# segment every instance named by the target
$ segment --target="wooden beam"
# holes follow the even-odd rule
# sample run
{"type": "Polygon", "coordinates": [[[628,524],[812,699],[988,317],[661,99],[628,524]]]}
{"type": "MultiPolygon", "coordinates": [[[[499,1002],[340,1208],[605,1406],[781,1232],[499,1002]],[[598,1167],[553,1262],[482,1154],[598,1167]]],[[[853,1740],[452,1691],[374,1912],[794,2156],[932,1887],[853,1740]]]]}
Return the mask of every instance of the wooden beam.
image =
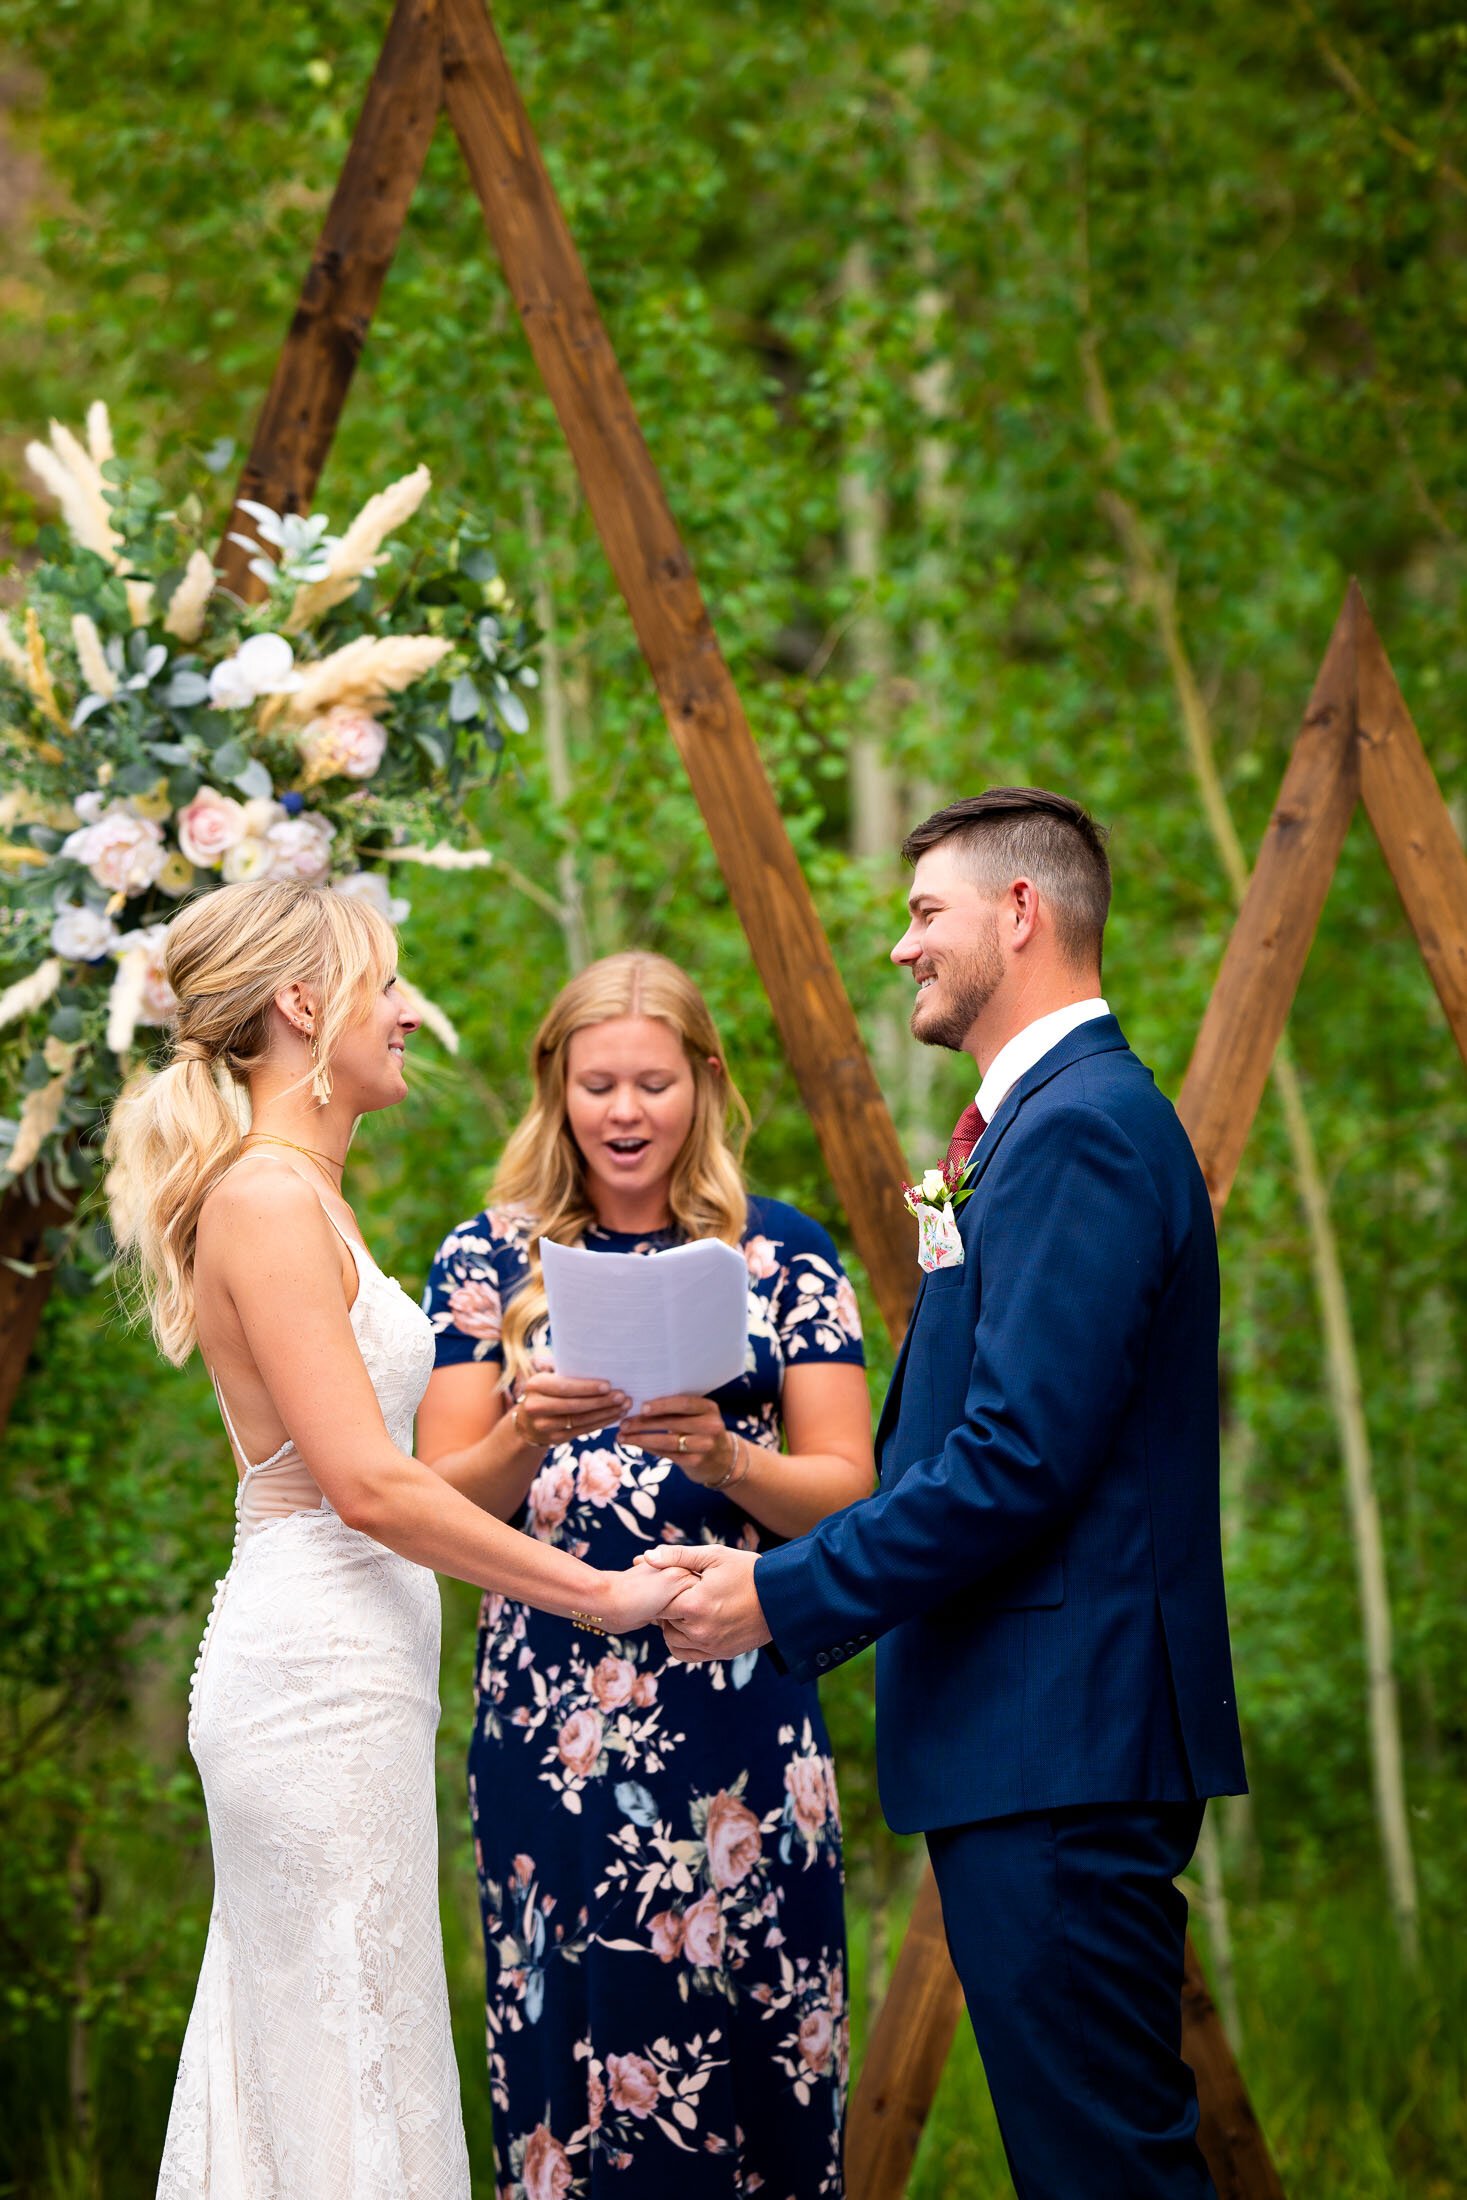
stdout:
{"type": "Polygon", "coordinates": [[[1364,803],[1462,1057],[1467,1063],[1467,858],[1369,613],[1361,599],[1357,613],[1361,790],[1364,803]]]}
{"type": "Polygon", "coordinates": [[[1284,1028],[1358,796],[1360,777],[1356,724],[1356,630],[1363,602],[1352,582],[1335,628],[1200,1030],[1177,1106],[1196,1150],[1217,1214],[1226,1202],[1284,1028]]]}
{"type": "Polygon", "coordinates": [[[763,766],[525,110],[482,0],[443,0],[445,101],[508,283],[585,488],[587,500],[632,620],[773,1011],[801,1093],[883,1317],[894,1336],[904,1329],[916,1285],[915,1231],[900,1195],[906,1164],[853,1012],[763,766]]]}
{"type": "Polygon", "coordinates": [[[69,1222],[72,1210],[43,1196],[34,1206],[19,1187],[12,1185],[0,1198],[0,1434],[4,1430],[19,1389],[53,1279],[49,1264],[30,1277],[6,1265],[11,1259],[33,1267],[45,1259],[42,1241],[46,1230],[69,1222]]]}
{"type": "Polygon", "coordinates": [[[904,2191],[964,2008],[963,1990],[950,1961],[936,1880],[929,1866],[922,1879],[888,1989],[872,2028],[849,2110],[846,2141],[846,2200],[896,2200],[904,2191]]]}
{"type": "MultiPolygon", "coordinates": [[[[254,533],[251,521],[236,508],[241,497],[283,512],[305,511],[311,503],[433,133],[442,98],[438,0],[398,0],[236,491],[228,532],[254,533]]],[[[226,539],[218,557],[227,587],[253,601],[264,591],[247,571],[248,553],[226,539]]]]}
{"type": "Polygon", "coordinates": [[[1200,2112],[1198,2139],[1220,2200],[1284,2200],[1284,2191],[1213,2001],[1192,1942],[1188,1939],[1183,1994],[1183,2054],[1197,2078],[1200,2112]]]}

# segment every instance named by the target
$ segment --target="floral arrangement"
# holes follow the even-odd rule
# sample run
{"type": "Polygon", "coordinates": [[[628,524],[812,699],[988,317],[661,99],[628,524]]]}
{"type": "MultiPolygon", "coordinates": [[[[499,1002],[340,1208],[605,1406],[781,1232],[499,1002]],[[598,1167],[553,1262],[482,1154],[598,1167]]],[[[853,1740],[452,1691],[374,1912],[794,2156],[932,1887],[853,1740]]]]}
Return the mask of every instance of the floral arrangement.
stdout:
{"type": "MultiPolygon", "coordinates": [[[[370,498],[339,536],[325,514],[284,515],[244,502],[255,536],[236,535],[264,592],[248,604],[222,585],[209,550],[205,503],[197,490],[171,505],[159,483],[114,452],[106,407],[93,405],[82,438],[57,423],[26,455],[65,524],[43,526],[19,610],[0,611],[0,1189],[19,1180],[64,1197],[85,1181],[87,1137],[132,1065],[140,1027],[164,1026],[175,1008],[162,965],[169,921],[183,900],[235,880],[290,876],[370,898],[396,923],[409,911],[393,890],[394,867],[416,861],[444,868],[489,863],[489,852],[429,843],[460,824],[466,795],[496,773],[506,734],[525,731],[535,633],[511,600],[482,527],[464,518],[450,537],[412,551],[399,536],[431,486],[423,465],[370,498]]],[[[452,1046],[452,1028],[425,1003],[428,1023],[452,1046]]],[[[205,461],[217,472],[230,462],[227,445],[205,461]]]]}

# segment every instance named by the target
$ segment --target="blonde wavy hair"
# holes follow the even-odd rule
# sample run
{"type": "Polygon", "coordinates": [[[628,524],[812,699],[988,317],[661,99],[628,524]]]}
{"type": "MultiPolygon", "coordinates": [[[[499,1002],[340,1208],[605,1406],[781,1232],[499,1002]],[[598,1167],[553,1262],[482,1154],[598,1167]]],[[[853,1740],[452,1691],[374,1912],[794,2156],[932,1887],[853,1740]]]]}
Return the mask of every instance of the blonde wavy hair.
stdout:
{"type": "Polygon", "coordinates": [[[395,968],[398,947],[390,925],[369,903],[305,883],[262,881],[231,884],[200,897],[172,920],[164,964],[178,1006],[169,1061],[132,1079],[114,1104],[106,1141],[107,1189],[115,1240],[136,1266],[145,1310],[161,1353],[180,1366],[196,1347],[194,1261],[198,1220],[206,1197],[237,1155],[248,1121],[245,1087],[269,1055],[270,1011],[277,992],[294,981],[309,987],[316,1000],[312,1085],[319,1102],[330,1097],[333,1050],[395,968]]]}
{"type": "MultiPolygon", "coordinates": [[[[537,1033],[529,1056],[535,1096],[505,1147],[492,1187],[492,1205],[533,1216],[537,1235],[565,1245],[579,1244],[598,1216],[587,1186],[584,1161],[569,1129],[566,1104],[568,1043],[577,1031],[619,1018],[648,1017],[665,1022],[679,1039],[694,1078],[693,1120],[674,1167],[668,1198],[674,1226],[683,1238],[714,1237],[738,1245],[747,1221],[747,1199],[741,1163],[750,1125],[749,1109],[725,1068],[722,1044],[705,999],[689,976],[671,960],[650,952],[616,953],[592,963],[558,992],[537,1033]]],[[[528,1246],[530,1274],[504,1307],[505,1388],[530,1370],[532,1336],[544,1318],[547,1304],[538,1245],[528,1246]]]]}

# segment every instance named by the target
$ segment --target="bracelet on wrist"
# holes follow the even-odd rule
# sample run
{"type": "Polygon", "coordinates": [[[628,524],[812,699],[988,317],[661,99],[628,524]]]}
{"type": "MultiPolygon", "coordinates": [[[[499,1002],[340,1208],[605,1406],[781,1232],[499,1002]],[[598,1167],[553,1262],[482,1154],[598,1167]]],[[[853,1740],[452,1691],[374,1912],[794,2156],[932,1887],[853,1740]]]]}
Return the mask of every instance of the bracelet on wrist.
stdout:
{"type": "Polygon", "coordinates": [[[707,1485],[714,1490],[723,1490],[736,1487],[747,1477],[752,1463],[753,1449],[741,1435],[733,1433],[733,1457],[728,1472],[718,1481],[707,1485]],[[741,1450],[743,1455],[743,1466],[739,1466],[741,1450]]]}
{"type": "Polygon", "coordinates": [[[610,1630],[600,1619],[589,1613],[574,1609],[568,1614],[572,1622],[587,1631],[604,1636],[608,1635],[610,1630]]]}

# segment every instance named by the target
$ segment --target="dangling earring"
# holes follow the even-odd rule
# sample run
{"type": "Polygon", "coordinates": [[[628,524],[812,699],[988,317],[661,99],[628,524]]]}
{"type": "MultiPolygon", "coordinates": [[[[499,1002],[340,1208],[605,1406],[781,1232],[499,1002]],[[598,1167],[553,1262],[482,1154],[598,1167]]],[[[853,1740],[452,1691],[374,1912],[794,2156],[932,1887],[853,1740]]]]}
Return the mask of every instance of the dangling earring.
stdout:
{"type": "Polygon", "coordinates": [[[318,1105],[323,1106],[330,1100],[332,1087],[329,1072],[321,1066],[319,1056],[319,1041],[313,1029],[308,1035],[313,1064],[312,1091],[318,1105]]]}

